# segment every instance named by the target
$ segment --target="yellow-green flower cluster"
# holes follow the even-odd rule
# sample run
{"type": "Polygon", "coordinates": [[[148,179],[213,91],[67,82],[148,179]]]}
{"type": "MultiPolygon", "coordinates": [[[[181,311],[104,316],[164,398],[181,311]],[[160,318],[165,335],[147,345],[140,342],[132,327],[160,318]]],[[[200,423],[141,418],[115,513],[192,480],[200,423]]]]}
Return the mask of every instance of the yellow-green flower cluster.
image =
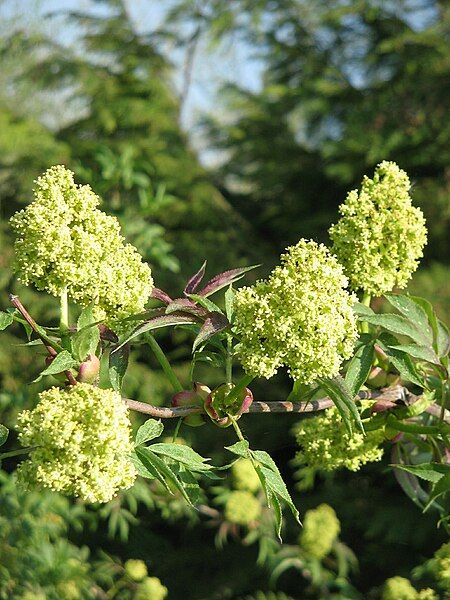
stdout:
{"type": "Polygon", "coordinates": [[[299,537],[299,544],[305,553],[320,560],[329,554],[336,539],[340,532],[340,523],[333,508],[326,504],[321,504],[316,509],[308,510],[305,514],[303,522],[303,528],[299,537]]]}
{"type": "Polygon", "coordinates": [[[384,583],[381,599],[384,600],[419,600],[419,594],[407,578],[397,576],[394,577],[390,578],[384,583]]]}
{"type": "Polygon", "coordinates": [[[450,593],[450,542],[441,546],[436,552],[434,556],[427,564],[429,565],[430,571],[438,583],[440,587],[450,593]]]}
{"type": "Polygon", "coordinates": [[[252,460],[241,458],[233,464],[232,468],[231,468],[233,485],[236,490],[243,490],[254,493],[261,489],[261,484],[258,476],[251,461],[252,460]]]}
{"type": "Polygon", "coordinates": [[[249,491],[239,490],[230,493],[225,505],[225,517],[227,521],[243,526],[247,526],[258,519],[261,514],[261,506],[258,500],[249,491]]]}
{"type": "Polygon", "coordinates": [[[344,467],[352,471],[357,471],[364,464],[381,460],[384,450],[380,447],[384,438],[382,430],[368,431],[365,436],[359,432],[354,432],[351,436],[346,429],[342,419],[336,408],[332,407],[319,415],[304,419],[295,427],[296,439],[301,448],[296,457],[297,462],[324,471],[330,471],[344,467]]]}
{"type": "Polygon", "coordinates": [[[412,205],[409,193],[410,183],[408,175],[394,163],[385,161],[377,166],[373,179],[364,176],[360,192],[354,190],[349,193],[344,204],[339,207],[341,218],[329,231],[333,244],[333,251],[344,268],[353,290],[361,289],[370,294],[379,296],[397,287],[405,287],[413,272],[417,269],[418,261],[423,255],[423,249],[427,239],[427,232],[422,211],[412,205]]]}
{"type": "Polygon", "coordinates": [[[144,579],[148,574],[147,567],[144,561],[136,559],[130,559],[125,562],[124,566],[126,574],[134,581],[140,581],[144,579]]]}
{"type": "Polygon", "coordinates": [[[40,290],[44,290],[57,297],[66,290],[73,301],[82,306],[95,303],[97,318],[112,321],[142,311],[152,291],[153,283],[150,269],[133,246],[125,243],[117,219],[104,213],[97,208],[101,200],[88,185],[79,186],[74,183],[73,173],[62,166],[54,166],[46,171],[36,182],[35,201],[12,217],[11,224],[17,235],[15,246],[15,270],[23,284],[33,284],[40,290]]]}
{"type": "Polygon", "coordinates": [[[238,289],[235,298],[235,327],[241,341],[237,347],[238,356],[245,370],[249,373],[267,378],[273,377],[281,366],[286,366],[293,379],[308,384],[320,377],[331,377],[337,374],[343,360],[351,356],[356,335],[356,326],[352,308],[355,298],[346,291],[347,281],[341,266],[324,245],[302,239],[298,244],[287,249],[287,253],[281,256],[281,265],[276,267],[267,280],[259,281],[254,286],[238,289]]]}
{"type": "Polygon", "coordinates": [[[21,463],[18,469],[19,480],[29,485],[37,485],[78,497],[88,502],[106,502],[112,499],[119,490],[131,487],[136,477],[135,469],[128,457],[133,448],[128,410],[120,395],[112,390],[104,390],[85,383],[81,383],[63,390],[55,387],[40,393],[40,402],[35,409],[21,412],[18,416],[19,440],[25,446],[38,446],[29,454],[29,459],[21,463]]]}
{"type": "Polygon", "coordinates": [[[168,590],[161,582],[158,578],[154,577],[146,577],[139,585],[134,596],[135,600],[164,600],[168,594],[168,590]]]}

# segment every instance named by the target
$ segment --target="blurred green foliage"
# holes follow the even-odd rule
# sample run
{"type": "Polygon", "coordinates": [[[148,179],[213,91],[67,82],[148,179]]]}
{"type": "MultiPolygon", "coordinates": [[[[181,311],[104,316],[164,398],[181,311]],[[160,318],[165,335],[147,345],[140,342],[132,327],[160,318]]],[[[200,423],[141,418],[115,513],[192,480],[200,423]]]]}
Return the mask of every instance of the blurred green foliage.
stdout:
{"type": "MultiPolygon", "coordinates": [[[[434,0],[396,2],[360,1],[247,0],[203,2],[176,0],[159,34],[136,33],[123,0],[98,0],[91,4],[103,10],[58,17],[57,23],[77,33],[75,41],[64,46],[48,35],[45,27],[1,27],[0,156],[0,306],[7,306],[7,291],[18,291],[37,319],[50,323],[56,319],[56,302],[18,285],[11,276],[12,238],[6,221],[31,198],[32,180],[49,165],[64,163],[104,198],[104,209],[118,216],[126,234],[152,266],[156,285],[178,295],[181,283],[208,257],[210,272],[262,261],[266,273],[280,250],[304,236],[326,241],[326,232],[346,194],[382,159],[394,160],[412,176],[414,202],[424,210],[431,233],[424,264],[409,286],[409,292],[430,298],[442,320],[450,318],[449,257],[449,39],[450,11],[447,3],[434,0]],[[201,165],[180,125],[180,101],[173,88],[173,69],[160,41],[174,38],[182,48],[188,31],[215,43],[238,36],[263,63],[262,88],[254,93],[239,85],[228,86],[219,99],[231,119],[204,118],[203,127],[210,149],[225,151],[226,161],[209,172],[201,165]]],[[[129,558],[142,559],[169,590],[169,598],[227,599],[350,598],[380,598],[383,582],[392,575],[410,578],[412,569],[431,557],[445,540],[443,532],[404,497],[392,477],[378,467],[367,466],[357,475],[342,472],[318,479],[313,489],[296,494],[301,513],[324,502],[332,505],[341,523],[340,539],[353,551],[360,566],[336,583],[335,559],[317,569],[314,586],[303,569],[284,569],[273,591],[269,589],[271,569],[283,559],[298,559],[298,529],[287,523],[285,557],[267,536],[267,522],[247,532],[235,530],[224,518],[219,500],[229,494],[229,481],[216,493],[218,511],[192,513],[180,500],[145,482],[101,508],[74,503],[56,495],[18,491],[12,477],[2,474],[0,502],[0,598],[133,598],[138,585],[126,579],[122,565],[129,558]],[[221,550],[214,548],[214,537],[224,543],[221,550]]],[[[19,409],[32,406],[41,384],[28,385],[40,368],[38,351],[17,345],[26,341],[22,332],[11,330],[0,345],[0,421],[12,427],[19,409]]],[[[261,415],[244,422],[245,431],[270,452],[288,478],[295,451],[294,437],[287,437],[293,417],[261,415]]],[[[124,386],[127,397],[167,404],[171,393],[149,352],[136,351],[124,386]]],[[[231,439],[230,433],[207,426],[181,433],[209,456],[231,439]]],[[[181,331],[161,340],[181,379],[187,376],[185,334],[181,331]]],[[[274,393],[260,383],[254,385],[254,395],[271,400],[274,393]]],[[[218,384],[210,367],[200,367],[198,376],[218,384]]],[[[287,390],[285,379],[277,377],[278,390],[287,390]]],[[[3,469],[11,471],[15,461],[4,461],[3,469]]]]}

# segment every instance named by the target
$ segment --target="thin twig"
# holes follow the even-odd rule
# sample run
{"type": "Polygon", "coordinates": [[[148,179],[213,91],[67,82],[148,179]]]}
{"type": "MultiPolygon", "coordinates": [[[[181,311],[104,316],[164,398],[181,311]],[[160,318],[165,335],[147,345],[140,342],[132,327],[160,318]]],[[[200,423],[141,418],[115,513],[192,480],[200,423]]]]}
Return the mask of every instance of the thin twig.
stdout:
{"type": "MultiPolygon", "coordinates": [[[[251,405],[244,413],[305,413],[322,411],[333,406],[333,402],[330,398],[326,397],[320,399],[304,402],[295,403],[286,401],[270,402],[255,401],[251,405]]],[[[199,414],[204,412],[202,407],[195,406],[189,407],[159,407],[149,404],[125,398],[124,400],[130,409],[159,418],[174,418],[183,417],[193,414],[199,414]]],[[[380,401],[385,400],[396,401],[394,400],[404,400],[407,393],[408,404],[413,404],[420,398],[409,393],[406,389],[401,386],[396,386],[387,390],[375,391],[364,391],[359,393],[360,399],[376,399],[380,401]]],[[[440,409],[437,405],[432,405],[425,410],[435,416],[440,409]]],[[[450,422],[450,414],[447,410],[446,420],[450,422]]]]}
{"type": "MultiPolygon", "coordinates": [[[[55,358],[58,353],[52,345],[48,337],[43,334],[42,333],[40,328],[20,301],[19,297],[9,293],[9,299],[11,303],[20,313],[42,342],[51,358],[55,358]]],[[[65,370],[64,373],[67,378],[70,385],[76,385],[77,382],[70,370],[65,370]]]]}

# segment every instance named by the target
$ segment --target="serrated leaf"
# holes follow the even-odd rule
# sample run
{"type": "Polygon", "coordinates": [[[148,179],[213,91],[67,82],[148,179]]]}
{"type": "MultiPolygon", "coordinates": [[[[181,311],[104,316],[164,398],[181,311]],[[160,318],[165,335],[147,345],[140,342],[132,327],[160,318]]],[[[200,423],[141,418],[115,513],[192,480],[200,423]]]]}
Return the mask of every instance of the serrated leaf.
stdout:
{"type": "Polygon", "coordinates": [[[436,347],[438,356],[442,358],[448,355],[450,351],[450,336],[449,331],[446,325],[441,321],[437,319],[436,347]]]}
{"type": "Polygon", "coordinates": [[[417,371],[410,357],[402,351],[396,350],[389,346],[387,349],[389,360],[392,364],[400,373],[401,377],[417,385],[422,388],[424,387],[424,382],[417,371]]]}
{"type": "Polygon", "coordinates": [[[9,432],[8,428],[2,424],[0,424],[0,446],[4,445],[8,438],[9,432]]]}
{"type": "Polygon", "coordinates": [[[0,331],[5,329],[12,324],[14,319],[12,314],[1,311],[0,312],[0,331]]]}
{"type": "Polygon", "coordinates": [[[441,364],[438,358],[430,347],[414,345],[415,344],[406,345],[399,345],[389,346],[391,349],[400,351],[405,353],[417,359],[425,361],[430,363],[437,364],[441,364]]]}
{"type": "Polygon", "coordinates": [[[361,346],[349,363],[345,377],[345,381],[352,395],[355,397],[367,379],[371,369],[375,354],[374,343],[372,342],[367,345],[361,346]]]}
{"type": "Polygon", "coordinates": [[[94,318],[92,306],[87,306],[89,307],[84,308],[80,314],[77,321],[77,329],[78,331],[95,323],[95,318],[94,318]]]}
{"type": "Polygon", "coordinates": [[[189,294],[194,293],[204,276],[207,263],[206,259],[200,268],[189,280],[185,287],[184,292],[185,294],[189,294]]]}
{"type": "Polygon", "coordinates": [[[138,445],[143,444],[147,442],[160,436],[164,430],[164,426],[160,420],[148,419],[138,430],[136,434],[135,444],[138,445]]]}
{"type": "Polygon", "coordinates": [[[374,315],[375,314],[373,310],[368,306],[359,302],[356,302],[352,307],[353,311],[357,316],[362,318],[362,317],[374,315]]]}
{"type": "Polygon", "coordinates": [[[166,314],[178,313],[179,312],[191,314],[195,316],[202,317],[206,316],[209,312],[204,308],[197,305],[191,300],[187,298],[177,298],[171,302],[166,308],[166,314]]]}
{"type": "Polygon", "coordinates": [[[364,428],[351,391],[344,380],[339,376],[333,378],[321,379],[320,384],[333,401],[342,418],[349,433],[352,434],[352,420],[356,423],[357,427],[364,433],[364,428]]]}
{"type": "Polygon", "coordinates": [[[245,439],[225,448],[227,450],[234,454],[244,458],[249,458],[250,455],[249,450],[249,444],[245,439]]]}
{"type": "Polygon", "coordinates": [[[149,479],[157,479],[154,471],[152,472],[145,466],[135,452],[132,452],[130,456],[131,461],[135,467],[138,474],[143,477],[149,479]]]}
{"type": "Polygon", "coordinates": [[[77,362],[66,349],[57,354],[56,356],[47,368],[43,371],[40,374],[33,382],[37,382],[41,380],[44,376],[49,375],[54,375],[70,369],[77,365],[77,362]]]}
{"type": "Polygon", "coordinates": [[[426,334],[419,330],[406,318],[400,315],[390,314],[373,314],[361,318],[361,320],[373,325],[380,326],[390,332],[404,336],[410,337],[413,340],[420,345],[428,345],[431,343],[426,334]]]}
{"type": "Polygon", "coordinates": [[[253,266],[233,269],[219,274],[209,280],[203,289],[197,293],[201,296],[206,297],[215,293],[221,289],[239,280],[248,272],[260,266],[261,265],[251,265],[253,266]]]}
{"type": "Polygon", "coordinates": [[[221,313],[211,312],[204,322],[198,334],[193,343],[193,352],[195,352],[197,348],[203,344],[216,334],[226,329],[229,325],[228,319],[221,313]]]}
{"type": "Polygon", "coordinates": [[[162,290],[156,287],[152,289],[151,297],[159,300],[166,304],[169,304],[172,300],[170,296],[162,290]]]}
{"type": "Polygon", "coordinates": [[[127,343],[144,333],[165,327],[186,324],[195,324],[199,322],[195,317],[188,315],[178,315],[174,313],[169,315],[161,315],[153,318],[136,328],[113,352],[116,352],[127,343]]]}
{"type": "Polygon", "coordinates": [[[391,305],[393,306],[415,326],[415,328],[421,332],[426,340],[428,340],[428,344],[431,345],[433,341],[433,331],[429,321],[427,313],[420,304],[419,304],[412,298],[405,295],[395,294],[385,294],[385,296],[391,305]]]}
{"type": "Polygon", "coordinates": [[[129,345],[127,344],[118,349],[110,351],[109,360],[109,378],[112,386],[115,391],[120,392],[122,388],[122,384],[128,365],[130,349],[129,345]]]}
{"type": "Polygon", "coordinates": [[[429,496],[429,500],[427,504],[424,509],[424,512],[428,510],[428,509],[438,497],[442,496],[450,491],[450,472],[447,473],[435,483],[431,492],[429,496]]]}
{"type": "Polygon", "coordinates": [[[196,452],[190,447],[186,445],[170,443],[158,443],[150,445],[151,451],[181,463],[193,471],[204,471],[213,469],[212,465],[205,464],[207,459],[204,458],[196,452]]]}
{"type": "Polygon", "coordinates": [[[416,476],[422,479],[436,484],[446,473],[450,473],[450,465],[446,465],[439,463],[423,463],[416,465],[409,465],[399,464],[393,465],[395,468],[403,470],[416,476]]]}
{"type": "Polygon", "coordinates": [[[136,446],[135,451],[136,455],[141,461],[146,469],[156,477],[165,487],[169,492],[173,494],[173,488],[179,491],[188,503],[192,506],[192,503],[184,488],[183,484],[171,468],[159,457],[148,448],[144,446],[136,446]]]}
{"type": "Polygon", "coordinates": [[[89,355],[95,355],[97,347],[100,341],[100,333],[96,324],[89,324],[74,334],[71,339],[71,347],[74,355],[80,362],[84,361],[89,355]]]}

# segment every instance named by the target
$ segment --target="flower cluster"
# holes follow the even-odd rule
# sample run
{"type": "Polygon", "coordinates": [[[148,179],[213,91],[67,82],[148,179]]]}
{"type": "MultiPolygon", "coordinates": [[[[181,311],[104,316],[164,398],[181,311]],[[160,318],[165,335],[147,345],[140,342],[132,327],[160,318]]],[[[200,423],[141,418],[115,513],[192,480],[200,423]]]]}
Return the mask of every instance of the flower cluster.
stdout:
{"type": "Polygon", "coordinates": [[[433,557],[426,564],[429,572],[437,582],[439,587],[450,595],[450,541],[449,543],[443,544],[436,552],[433,557]]]}
{"type": "Polygon", "coordinates": [[[242,490],[254,493],[259,491],[261,488],[261,484],[258,476],[252,464],[251,460],[242,458],[234,463],[231,469],[233,484],[234,488],[238,490],[242,490]]]}
{"type": "Polygon", "coordinates": [[[150,269],[133,246],[125,243],[117,219],[97,209],[100,199],[88,185],[79,186],[74,183],[73,173],[62,166],[54,166],[46,171],[36,182],[35,201],[12,217],[11,224],[17,235],[15,246],[15,269],[23,284],[33,284],[40,290],[45,290],[56,297],[67,291],[71,299],[82,306],[94,303],[98,319],[115,320],[142,311],[152,291],[153,283],[150,269]]]}
{"type": "Polygon", "coordinates": [[[355,472],[364,464],[381,460],[384,450],[380,447],[384,438],[383,430],[369,431],[364,435],[359,432],[355,432],[350,436],[337,409],[333,407],[312,418],[305,418],[295,427],[296,439],[301,448],[296,457],[296,462],[324,471],[331,471],[343,467],[355,472]]]}
{"type": "Polygon", "coordinates": [[[329,554],[336,539],[340,532],[340,523],[333,508],[326,504],[321,504],[316,509],[308,510],[305,515],[303,523],[303,527],[299,539],[299,543],[304,552],[309,555],[320,560],[329,554]]]}
{"type": "Polygon", "coordinates": [[[137,559],[130,559],[125,562],[124,566],[125,572],[133,581],[142,581],[148,574],[147,566],[144,561],[137,559]]]}
{"type": "Polygon", "coordinates": [[[408,579],[398,576],[390,578],[384,583],[381,600],[438,600],[438,597],[432,588],[426,588],[418,592],[412,585],[408,579]]]}
{"type": "Polygon", "coordinates": [[[225,504],[225,518],[229,522],[244,526],[248,526],[259,518],[261,514],[261,506],[259,502],[250,492],[242,490],[231,492],[225,504]]]}
{"type": "Polygon", "coordinates": [[[41,393],[39,403],[34,410],[25,410],[18,415],[19,439],[24,446],[37,446],[31,451],[29,459],[21,463],[18,470],[19,479],[27,484],[34,484],[79,497],[88,502],[106,502],[112,499],[120,489],[130,488],[136,476],[134,467],[128,457],[133,449],[128,409],[117,392],[98,388],[86,383],[81,383],[63,390],[55,387],[41,393]]]}
{"type": "Polygon", "coordinates": [[[395,286],[403,288],[417,268],[419,259],[423,256],[423,250],[427,237],[424,217],[420,209],[412,205],[409,193],[410,183],[408,175],[394,163],[385,161],[377,166],[372,180],[365,176],[362,182],[361,191],[354,190],[349,193],[344,204],[340,206],[341,219],[328,231],[333,242],[333,251],[344,268],[353,290],[361,289],[370,294],[378,296],[392,290],[395,286]]]}
{"type": "Polygon", "coordinates": [[[164,600],[168,594],[168,590],[161,582],[157,577],[147,577],[139,584],[134,597],[135,600],[164,600]]]}
{"type": "Polygon", "coordinates": [[[237,346],[237,354],[245,370],[252,374],[267,378],[273,377],[281,366],[286,366],[294,379],[306,384],[320,377],[331,377],[337,374],[343,360],[351,356],[356,335],[356,324],[352,309],[355,298],[345,290],[348,283],[341,266],[324,245],[302,239],[298,244],[287,249],[287,253],[281,256],[281,265],[275,268],[268,279],[257,282],[254,286],[238,289],[235,298],[235,327],[241,343],[237,346]]]}

